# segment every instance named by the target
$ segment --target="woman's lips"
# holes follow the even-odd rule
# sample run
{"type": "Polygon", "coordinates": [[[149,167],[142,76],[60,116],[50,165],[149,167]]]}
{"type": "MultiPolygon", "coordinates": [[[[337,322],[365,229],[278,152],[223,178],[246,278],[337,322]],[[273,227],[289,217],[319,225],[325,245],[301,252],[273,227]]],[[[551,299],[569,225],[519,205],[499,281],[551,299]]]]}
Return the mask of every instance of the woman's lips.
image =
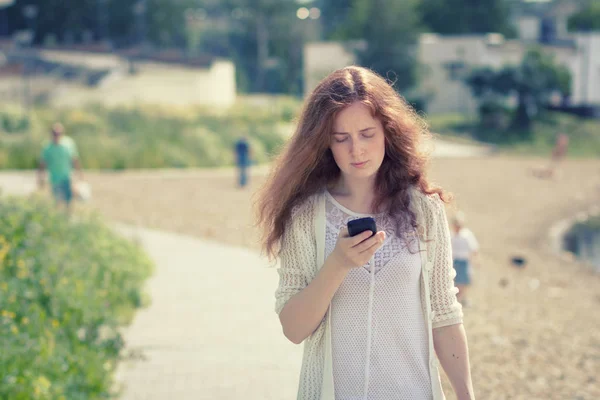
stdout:
{"type": "Polygon", "coordinates": [[[365,166],[368,162],[369,161],[363,161],[365,162],[356,163],[352,163],[351,165],[356,168],[361,168],[365,166]]]}

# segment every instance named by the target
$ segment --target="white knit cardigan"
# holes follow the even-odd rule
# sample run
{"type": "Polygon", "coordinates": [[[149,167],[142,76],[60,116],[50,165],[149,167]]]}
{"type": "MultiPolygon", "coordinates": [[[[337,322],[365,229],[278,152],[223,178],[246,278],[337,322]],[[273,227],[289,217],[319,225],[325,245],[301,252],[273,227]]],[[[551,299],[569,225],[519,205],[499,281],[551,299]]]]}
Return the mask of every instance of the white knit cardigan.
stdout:
{"type": "MultiPolygon", "coordinates": [[[[441,386],[437,359],[435,355],[432,331],[436,328],[462,323],[462,309],[456,298],[457,291],[453,282],[455,272],[453,268],[450,235],[443,203],[437,195],[425,195],[416,188],[410,190],[411,197],[410,206],[417,218],[422,269],[421,278],[421,297],[429,338],[429,362],[433,399],[438,400],[445,399],[441,386]]],[[[307,286],[317,274],[324,263],[325,243],[325,197],[323,192],[310,197],[305,203],[293,209],[291,220],[286,229],[281,242],[279,276],[279,286],[276,292],[276,312],[279,314],[288,300],[307,286]]],[[[333,378],[331,335],[331,320],[329,310],[320,324],[310,337],[304,341],[304,351],[297,400],[335,400],[333,378]]]]}

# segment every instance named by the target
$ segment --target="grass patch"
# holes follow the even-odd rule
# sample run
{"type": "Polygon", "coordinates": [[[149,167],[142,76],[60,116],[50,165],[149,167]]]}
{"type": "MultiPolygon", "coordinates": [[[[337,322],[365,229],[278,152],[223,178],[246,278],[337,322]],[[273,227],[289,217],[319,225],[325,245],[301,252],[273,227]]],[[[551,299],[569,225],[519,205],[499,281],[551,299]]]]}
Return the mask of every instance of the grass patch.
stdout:
{"type": "Polygon", "coordinates": [[[442,138],[467,144],[473,141],[475,137],[486,138],[485,142],[496,145],[498,150],[506,154],[521,155],[549,156],[554,146],[557,134],[563,132],[568,134],[570,138],[568,153],[570,157],[597,157],[600,153],[600,121],[580,118],[562,113],[550,112],[544,114],[542,118],[534,122],[531,132],[512,132],[488,130],[483,131],[476,120],[460,114],[443,114],[427,116],[432,131],[440,134],[442,138]],[[520,137],[530,137],[525,140],[518,139],[520,137]]]}
{"type": "Polygon", "coordinates": [[[174,107],[140,106],[128,108],[108,108],[101,106],[89,106],[78,109],[54,109],[43,107],[35,109],[30,120],[23,123],[18,111],[7,109],[0,111],[0,121],[11,121],[0,124],[0,169],[35,169],[42,148],[49,138],[49,128],[54,121],[61,121],[65,126],[66,132],[76,141],[85,169],[110,169],[214,167],[234,164],[233,144],[242,135],[247,135],[250,141],[255,164],[268,162],[286,140],[278,128],[294,118],[299,109],[299,102],[289,98],[275,100],[244,99],[225,112],[204,108],[192,107],[182,108],[174,107]]]}

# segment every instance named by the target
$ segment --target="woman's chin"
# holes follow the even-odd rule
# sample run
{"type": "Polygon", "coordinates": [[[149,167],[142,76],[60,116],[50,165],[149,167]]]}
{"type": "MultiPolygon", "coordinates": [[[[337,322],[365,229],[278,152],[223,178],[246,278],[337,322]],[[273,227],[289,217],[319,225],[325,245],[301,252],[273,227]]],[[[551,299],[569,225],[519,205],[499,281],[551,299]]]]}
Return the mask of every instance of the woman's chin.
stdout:
{"type": "Polygon", "coordinates": [[[359,179],[367,179],[375,177],[377,171],[373,171],[369,169],[355,169],[342,174],[348,179],[354,180],[359,179]]]}

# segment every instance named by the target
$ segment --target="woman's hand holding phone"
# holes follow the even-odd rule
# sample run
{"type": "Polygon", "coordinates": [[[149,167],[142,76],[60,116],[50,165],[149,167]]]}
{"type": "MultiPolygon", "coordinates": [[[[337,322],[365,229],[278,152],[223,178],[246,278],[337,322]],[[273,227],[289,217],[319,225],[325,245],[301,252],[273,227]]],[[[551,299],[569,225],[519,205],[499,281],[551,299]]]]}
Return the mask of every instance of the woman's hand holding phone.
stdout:
{"type": "Polygon", "coordinates": [[[345,269],[349,269],[361,267],[367,263],[372,258],[374,254],[382,245],[385,239],[385,231],[379,231],[374,235],[369,229],[355,236],[350,236],[347,228],[343,227],[339,233],[335,248],[330,255],[337,264],[345,269]]]}

